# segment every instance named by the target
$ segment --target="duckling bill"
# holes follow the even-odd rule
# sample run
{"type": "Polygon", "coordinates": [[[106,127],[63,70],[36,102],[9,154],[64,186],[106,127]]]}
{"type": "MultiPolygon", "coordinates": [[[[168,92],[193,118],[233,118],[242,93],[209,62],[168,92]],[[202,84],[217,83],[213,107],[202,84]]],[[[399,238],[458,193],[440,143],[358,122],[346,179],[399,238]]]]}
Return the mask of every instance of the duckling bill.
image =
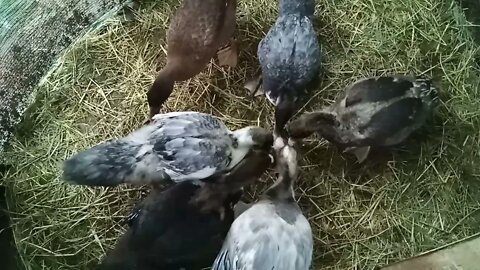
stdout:
{"type": "Polygon", "coordinates": [[[195,76],[201,72],[216,54],[218,57],[220,66],[228,66],[235,67],[237,63],[237,55],[236,42],[233,37],[236,25],[236,0],[183,0],[171,22],[167,34],[167,62],[163,69],[158,73],[154,82],[147,93],[147,97],[150,110],[150,118],[159,113],[161,107],[171,94],[176,81],[185,81],[195,76]]]}
{"type": "Polygon", "coordinates": [[[252,149],[269,151],[273,143],[273,138],[271,132],[260,127],[253,126],[231,131],[218,119],[209,114],[194,112],[176,112],[156,115],[151,123],[131,133],[123,138],[108,141],[76,154],[64,162],[63,171],[63,179],[69,183],[93,186],[114,186],[125,183],[138,185],[149,184],[162,184],[170,182],[179,183],[185,181],[196,181],[227,172],[239,164],[252,149]]]}
{"type": "Polygon", "coordinates": [[[259,42],[257,53],[263,75],[246,83],[245,87],[255,96],[264,92],[267,98],[275,107],[275,130],[278,133],[284,130],[284,126],[294,113],[297,100],[309,90],[315,86],[319,76],[320,68],[320,48],[313,24],[313,16],[315,8],[314,0],[299,1],[295,0],[279,0],[279,14],[275,23],[264,38],[259,42]]]}
{"type": "Polygon", "coordinates": [[[292,138],[301,139],[309,136],[315,132],[327,140],[344,148],[346,152],[353,152],[356,156],[359,163],[363,162],[367,157],[371,147],[390,146],[396,145],[402,142],[412,133],[421,127],[432,113],[437,99],[437,92],[430,79],[418,77],[410,77],[398,75],[367,78],[356,82],[346,89],[345,94],[339,97],[334,104],[319,111],[304,114],[287,124],[287,131],[292,138]]]}

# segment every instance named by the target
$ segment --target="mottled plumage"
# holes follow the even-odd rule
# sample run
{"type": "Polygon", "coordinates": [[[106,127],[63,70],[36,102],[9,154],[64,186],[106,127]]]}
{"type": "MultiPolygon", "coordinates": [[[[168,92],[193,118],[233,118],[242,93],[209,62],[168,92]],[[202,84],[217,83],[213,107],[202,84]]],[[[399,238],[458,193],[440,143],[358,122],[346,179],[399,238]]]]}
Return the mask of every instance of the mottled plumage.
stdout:
{"type": "Polygon", "coordinates": [[[313,248],[313,239],[310,225],[295,201],[293,193],[293,183],[297,174],[297,166],[296,153],[292,146],[288,145],[279,149],[279,156],[277,157],[279,178],[275,184],[268,190],[260,201],[254,204],[246,210],[234,221],[226,238],[221,251],[218,255],[211,270],[308,270],[311,264],[313,248]]]}
{"type": "Polygon", "coordinates": [[[320,65],[320,51],[319,46],[312,22],[308,17],[297,14],[289,14],[285,15],[281,15],[265,37],[260,41],[258,52],[258,56],[262,69],[262,75],[263,85],[267,97],[273,105],[277,105],[279,97],[283,95],[294,100],[305,91],[308,84],[318,77],[320,65]]]}
{"type": "Polygon", "coordinates": [[[386,76],[375,78],[370,78],[358,81],[350,86],[337,100],[333,105],[320,111],[305,114],[289,123],[287,129],[290,135],[295,138],[304,138],[316,131],[326,139],[355,153],[360,162],[364,160],[368,154],[370,147],[387,146],[399,144],[413,132],[422,126],[430,115],[435,104],[437,92],[430,80],[421,78],[413,78],[402,76],[386,76]]]}
{"type": "Polygon", "coordinates": [[[158,113],[162,105],[168,98],[172,92],[175,81],[183,81],[192,78],[202,71],[218,51],[219,64],[235,67],[237,63],[237,53],[235,43],[232,39],[236,24],[236,0],[183,0],[171,21],[167,34],[167,63],[158,74],[147,94],[150,111],[150,117],[158,113]],[[229,43],[231,44],[228,48],[217,51],[229,43]]]}
{"type": "Polygon", "coordinates": [[[200,180],[210,176],[228,171],[241,161],[252,148],[269,149],[272,144],[273,139],[270,132],[260,127],[248,127],[231,132],[221,121],[208,114],[193,112],[176,112],[156,115],[151,123],[120,139],[107,141],[75,155],[64,162],[64,179],[69,182],[86,185],[96,185],[111,186],[123,183],[144,184],[159,183],[169,180],[177,183],[188,180],[200,180]]]}
{"type": "Polygon", "coordinates": [[[313,25],[314,1],[312,0],[301,1],[291,0],[279,0],[279,14],[275,23],[264,38],[260,41],[257,54],[261,66],[263,86],[264,92],[272,104],[276,106],[275,120],[277,129],[283,129],[284,125],[294,113],[295,101],[318,79],[320,68],[320,49],[316,33],[313,25]]]}

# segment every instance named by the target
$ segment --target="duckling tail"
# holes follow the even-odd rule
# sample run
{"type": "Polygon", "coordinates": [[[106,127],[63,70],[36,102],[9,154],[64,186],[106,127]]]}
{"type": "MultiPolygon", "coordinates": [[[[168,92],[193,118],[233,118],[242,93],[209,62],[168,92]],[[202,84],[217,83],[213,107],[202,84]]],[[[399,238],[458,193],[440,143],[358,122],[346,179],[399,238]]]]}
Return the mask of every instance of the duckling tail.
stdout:
{"type": "Polygon", "coordinates": [[[414,81],[415,85],[420,91],[420,96],[424,99],[435,101],[437,100],[438,96],[438,92],[431,79],[429,79],[423,76],[417,76],[414,81]]]}
{"type": "Polygon", "coordinates": [[[145,148],[146,146],[137,145],[121,140],[107,142],[97,145],[92,148],[79,153],[70,158],[63,163],[63,179],[67,182],[73,184],[92,186],[115,186],[123,183],[142,184],[152,183],[152,175],[158,174],[155,170],[155,166],[149,166],[153,158],[145,148]]]}

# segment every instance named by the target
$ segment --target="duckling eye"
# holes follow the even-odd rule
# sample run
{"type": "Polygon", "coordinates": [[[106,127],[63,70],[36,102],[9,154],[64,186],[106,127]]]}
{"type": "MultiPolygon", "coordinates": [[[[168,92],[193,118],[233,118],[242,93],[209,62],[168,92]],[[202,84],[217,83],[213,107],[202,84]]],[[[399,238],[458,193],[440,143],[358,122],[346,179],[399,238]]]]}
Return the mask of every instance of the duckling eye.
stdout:
{"type": "Polygon", "coordinates": [[[231,156],[227,156],[227,158],[226,163],[228,167],[230,165],[232,160],[231,156]]]}
{"type": "Polygon", "coordinates": [[[232,142],[232,146],[235,148],[239,147],[238,146],[238,139],[237,138],[233,138],[232,142]]]}

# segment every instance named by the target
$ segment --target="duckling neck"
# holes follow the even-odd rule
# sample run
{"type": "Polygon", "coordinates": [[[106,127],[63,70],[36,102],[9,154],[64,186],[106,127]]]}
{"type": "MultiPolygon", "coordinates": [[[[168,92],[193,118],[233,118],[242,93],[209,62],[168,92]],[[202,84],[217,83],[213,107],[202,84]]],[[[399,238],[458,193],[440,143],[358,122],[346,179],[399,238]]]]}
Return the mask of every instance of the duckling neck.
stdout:
{"type": "Polygon", "coordinates": [[[296,139],[300,138],[304,138],[309,136],[314,133],[317,133],[323,137],[328,140],[336,139],[337,135],[337,127],[339,123],[336,119],[336,115],[330,112],[318,111],[320,112],[308,113],[303,115],[297,119],[293,121],[289,127],[289,132],[291,137],[296,139]]]}
{"type": "Polygon", "coordinates": [[[279,14],[281,15],[294,14],[298,14],[310,17],[313,17],[313,15],[315,8],[315,4],[314,0],[301,0],[303,1],[295,0],[279,0],[279,14]]]}
{"type": "Polygon", "coordinates": [[[175,80],[173,77],[174,73],[172,68],[167,64],[157,75],[154,82],[150,88],[147,94],[147,98],[149,106],[158,110],[170,96],[173,90],[175,80]]]}
{"type": "Polygon", "coordinates": [[[280,200],[293,201],[295,200],[293,187],[294,181],[294,179],[290,177],[288,175],[286,176],[280,176],[273,186],[268,189],[265,194],[265,197],[275,200],[280,200]]]}

